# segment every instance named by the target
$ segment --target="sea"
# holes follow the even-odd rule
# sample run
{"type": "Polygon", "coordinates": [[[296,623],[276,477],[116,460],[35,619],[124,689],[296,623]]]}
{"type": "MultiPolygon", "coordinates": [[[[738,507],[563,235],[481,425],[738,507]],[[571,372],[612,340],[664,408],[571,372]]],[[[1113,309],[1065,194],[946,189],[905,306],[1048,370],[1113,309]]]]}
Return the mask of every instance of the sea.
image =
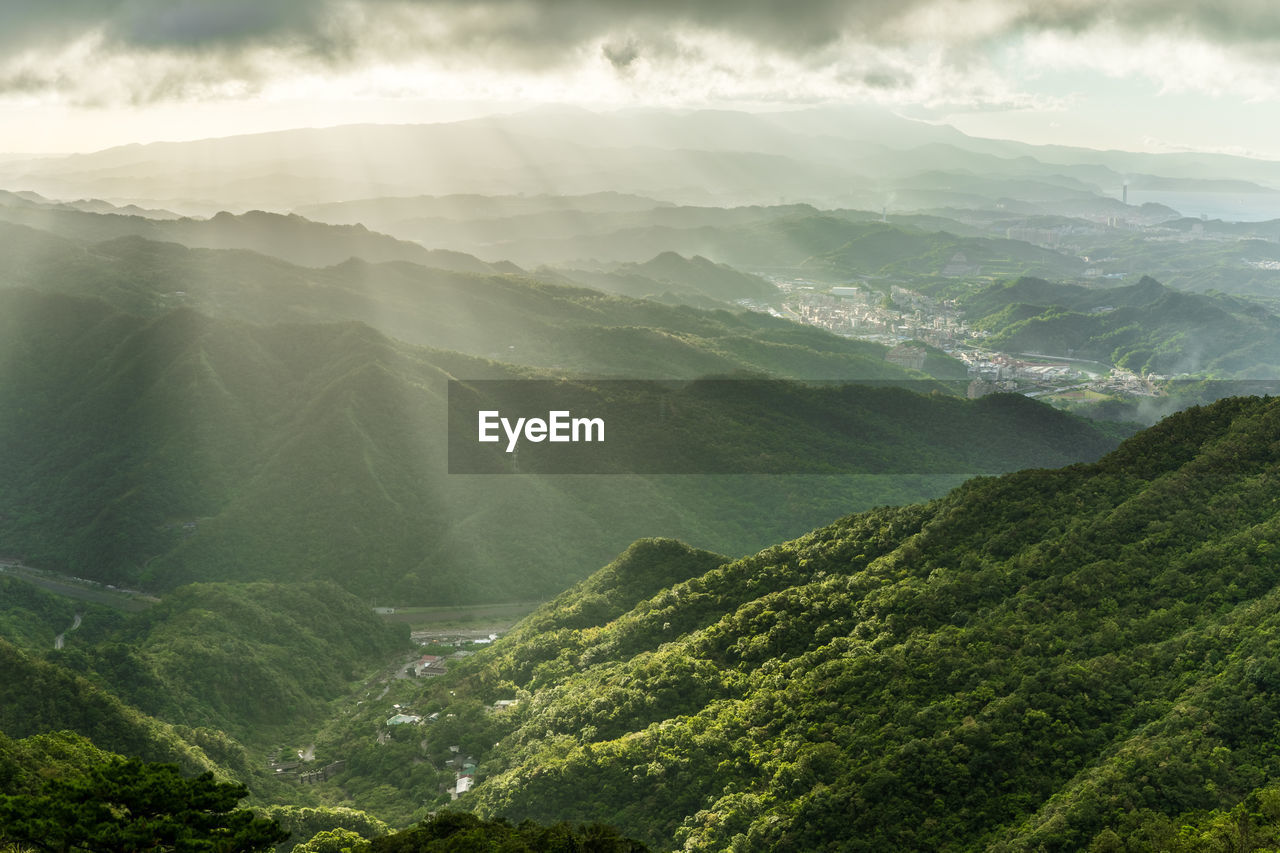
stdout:
{"type": "Polygon", "coordinates": [[[1166,205],[1189,217],[1209,219],[1218,219],[1229,222],[1256,222],[1280,219],[1280,192],[1225,193],[1209,192],[1169,192],[1136,190],[1131,187],[1128,193],[1128,204],[1133,205],[1156,203],[1166,205]]]}

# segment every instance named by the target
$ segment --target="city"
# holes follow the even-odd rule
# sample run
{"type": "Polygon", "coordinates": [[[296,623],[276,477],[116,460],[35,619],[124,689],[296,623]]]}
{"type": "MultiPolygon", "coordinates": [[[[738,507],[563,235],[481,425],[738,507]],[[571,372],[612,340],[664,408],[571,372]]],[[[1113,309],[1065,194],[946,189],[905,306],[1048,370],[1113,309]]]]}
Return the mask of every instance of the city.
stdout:
{"type": "Polygon", "coordinates": [[[987,334],[966,324],[954,300],[936,298],[893,284],[888,293],[851,284],[832,286],[801,278],[770,277],[783,294],[779,308],[743,300],[740,305],[825,329],[842,336],[891,346],[884,359],[903,367],[922,371],[929,355],[950,357],[963,365],[969,383],[967,393],[972,398],[999,392],[1019,393],[1057,403],[1101,400],[1107,398],[1160,396],[1162,384],[1173,377],[1151,373],[1145,376],[1105,363],[1052,354],[999,352],[982,346],[987,334]]]}

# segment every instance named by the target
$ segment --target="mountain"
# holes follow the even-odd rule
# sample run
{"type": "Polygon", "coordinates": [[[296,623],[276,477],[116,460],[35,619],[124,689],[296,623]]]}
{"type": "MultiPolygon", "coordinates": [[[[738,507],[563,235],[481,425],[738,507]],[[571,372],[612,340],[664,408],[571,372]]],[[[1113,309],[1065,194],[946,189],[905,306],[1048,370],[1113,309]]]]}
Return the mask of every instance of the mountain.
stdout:
{"type": "Polygon", "coordinates": [[[759,276],[741,272],[723,264],[717,264],[701,256],[686,258],[674,252],[665,252],[642,264],[629,263],[617,265],[605,270],[558,269],[546,271],[575,283],[638,298],[661,298],[691,304],[733,303],[742,300],[769,302],[777,298],[779,292],[775,286],[759,276]]]}
{"type": "Polygon", "coordinates": [[[444,270],[475,273],[520,272],[519,268],[492,266],[464,253],[429,249],[368,230],[361,225],[339,226],[312,222],[294,214],[287,216],[255,210],[237,216],[224,211],[208,219],[155,220],[144,216],[94,212],[65,208],[0,206],[0,219],[13,225],[26,226],[93,243],[127,237],[138,237],[153,241],[177,243],[193,248],[246,249],[308,267],[331,266],[355,257],[372,262],[409,261],[444,270]]]}
{"type": "Polygon", "coordinates": [[[1280,318],[1260,305],[1222,294],[1190,294],[1170,289],[1145,276],[1133,285],[1109,288],[1085,287],[1029,278],[987,288],[962,301],[968,319],[974,326],[992,333],[983,344],[997,350],[1044,353],[1096,359],[1144,374],[1196,373],[1225,378],[1272,379],[1280,377],[1280,318]]]}
{"type": "Polygon", "coordinates": [[[459,802],[483,816],[608,821],[657,849],[1045,850],[1172,849],[1184,823],[1208,834],[1232,813],[1243,828],[1275,819],[1255,810],[1280,771],[1271,741],[1280,710],[1276,639],[1280,616],[1275,436],[1280,433],[1280,400],[1236,398],[1173,415],[1096,463],[972,480],[940,501],[855,515],[749,558],[731,561],[669,542],[639,543],[606,569],[554,601],[444,683],[428,687],[414,707],[444,713],[513,696],[520,701],[470,743],[481,766],[476,786],[459,802]]]}
{"type": "Polygon", "coordinates": [[[66,598],[46,594],[33,585],[19,578],[7,576],[7,569],[5,574],[0,574],[0,599],[5,603],[0,615],[0,636],[23,651],[44,650],[54,647],[58,635],[77,622],[77,613],[94,608],[66,598]]]}
{"type": "MultiPolygon", "coordinates": [[[[470,196],[386,198],[301,208],[298,212],[325,222],[364,225],[422,245],[462,249],[478,256],[509,258],[526,265],[577,263],[589,258],[601,262],[641,264],[666,251],[688,254],[711,251],[719,261],[736,261],[743,250],[733,251],[742,239],[735,233],[750,228],[755,241],[770,233],[770,222],[820,216],[855,225],[878,219],[882,214],[861,210],[820,210],[808,204],[751,205],[727,208],[671,204],[612,192],[587,196],[486,197],[470,196]]],[[[925,230],[949,230],[969,237],[984,234],[952,218],[903,214],[895,207],[893,221],[925,230]]],[[[796,250],[774,235],[767,244],[779,253],[773,260],[760,262],[773,267],[803,261],[808,253],[792,258],[796,250]]],[[[750,257],[759,259],[763,253],[755,246],[750,257]]]]}
{"type": "MultiPolygon", "coordinates": [[[[489,359],[586,374],[635,378],[689,378],[742,371],[808,379],[914,379],[919,377],[884,361],[884,346],[841,337],[760,313],[699,310],[611,296],[597,290],[520,275],[456,273],[404,262],[376,264],[354,259],[319,271],[243,251],[193,249],[131,237],[96,243],[62,239],[22,226],[0,226],[0,243],[11,261],[0,273],[0,284],[106,300],[122,311],[152,317],[185,307],[211,316],[255,323],[364,322],[400,340],[489,359]]],[[[702,262],[676,262],[686,280],[712,291],[714,279],[725,278],[754,290],[761,282],[702,262]]]]}
{"type": "Polygon", "coordinates": [[[7,185],[55,197],[148,198],[174,209],[206,210],[210,207],[281,209],[377,196],[416,194],[591,194],[608,191],[706,203],[740,203],[790,194],[828,195],[831,185],[855,183],[857,174],[834,163],[814,162],[799,152],[784,154],[755,150],[748,146],[711,150],[691,139],[673,146],[654,136],[611,141],[600,133],[584,136],[559,122],[560,135],[548,138],[546,121],[496,118],[432,125],[355,125],[324,129],[302,129],[184,143],[154,143],[48,160],[6,164],[0,175],[7,185]]]}
{"type": "Polygon", "coordinates": [[[171,726],[134,709],[110,693],[69,670],[22,652],[4,639],[0,640],[0,711],[0,751],[5,747],[8,738],[25,738],[51,732],[73,732],[90,740],[98,748],[149,760],[178,764],[185,772],[196,773],[220,769],[197,743],[199,736],[186,740],[171,726]]]}
{"type": "Polygon", "coordinates": [[[967,237],[958,237],[946,232],[922,232],[889,224],[872,223],[851,230],[848,241],[839,247],[805,261],[805,268],[839,276],[968,276],[1007,277],[1028,270],[1043,270],[1050,274],[1066,277],[1080,274],[1084,269],[1084,263],[1078,258],[1016,240],[967,237]]]}
{"type": "Polygon", "coordinates": [[[309,219],[336,224],[359,224],[387,233],[397,233],[398,229],[417,226],[443,226],[449,224],[491,222],[507,222],[524,219],[532,223],[556,218],[560,214],[596,216],[626,214],[643,214],[675,205],[638,195],[609,192],[602,192],[581,196],[549,195],[501,195],[403,196],[379,197],[298,207],[294,212],[309,219]]]}
{"type": "Polygon", "coordinates": [[[881,109],[818,108],[762,113],[720,111],[630,110],[596,114],[585,110],[546,109],[431,125],[360,125],[294,130],[188,142],[123,146],[92,153],[2,164],[0,181],[10,187],[62,198],[92,197],[120,201],[148,199],[185,212],[211,213],[219,209],[285,209],[386,196],[623,193],[679,203],[734,205],[795,201],[876,209],[916,191],[949,193],[988,208],[1013,197],[1067,199],[1062,191],[1074,192],[1091,213],[1107,216],[1105,202],[1118,196],[1126,179],[1136,186],[1178,186],[1181,190],[1250,186],[1266,190],[1280,185],[1280,171],[1268,162],[1220,155],[1145,154],[1026,144],[969,137],[952,127],[908,119],[881,109]]]}
{"type": "Polygon", "coordinates": [[[159,209],[146,209],[133,205],[118,206],[100,199],[81,199],[70,201],[55,201],[31,192],[20,192],[16,193],[0,190],[0,205],[9,208],[20,208],[54,210],[71,210],[102,214],[116,214],[124,216],[138,216],[160,220],[180,219],[180,215],[171,211],[159,209]]]}
{"type": "MultiPolygon", "coordinates": [[[[0,289],[0,482],[0,538],[7,552],[31,565],[153,592],[196,581],[330,580],[361,596],[424,604],[531,599],[555,593],[632,540],[659,531],[732,553],[744,553],[848,507],[919,499],[949,487],[966,474],[1094,458],[1114,443],[1083,422],[1028,400],[930,398],[894,388],[779,390],[780,396],[710,398],[689,408],[715,426],[718,410],[731,430],[706,429],[689,447],[712,458],[747,447],[812,476],[712,477],[636,476],[643,466],[610,468],[617,476],[466,476],[449,474],[447,380],[550,379],[561,376],[398,343],[358,323],[265,326],[210,318],[185,307],[147,318],[115,311],[99,301],[0,289]],[[783,402],[793,421],[744,417],[783,402]]],[[[824,353],[802,347],[809,333],[799,329],[793,344],[765,346],[800,365],[824,353]]],[[[625,330],[594,337],[622,358],[641,359],[625,330]]],[[[592,400],[605,393],[586,381],[580,387],[592,400]]],[[[698,353],[694,344],[676,342],[675,353],[698,353]]]]}
{"type": "Polygon", "coordinates": [[[332,583],[193,584],[168,592],[160,603],[144,612],[111,621],[86,617],[82,635],[69,637],[68,645],[48,658],[65,670],[84,673],[105,690],[143,713],[187,730],[221,730],[242,743],[265,747],[298,735],[299,727],[313,726],[325,718],[331,700],[346,695],[350,684],[410,647],[407,625],[382,622],[364,601],[332,583]]]}

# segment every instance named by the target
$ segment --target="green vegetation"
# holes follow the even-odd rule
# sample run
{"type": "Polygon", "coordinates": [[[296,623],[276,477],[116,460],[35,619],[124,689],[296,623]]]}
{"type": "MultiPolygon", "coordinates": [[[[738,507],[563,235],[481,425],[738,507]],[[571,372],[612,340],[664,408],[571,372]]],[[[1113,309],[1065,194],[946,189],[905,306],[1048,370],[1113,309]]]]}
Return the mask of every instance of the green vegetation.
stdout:
{"type": "Polygon", "coordinates": [[[78,607],[73,601],[41,591],[36,587],[17,578],[0,575],[0,598],[4,603],[4,607],[0,612],[0,637],[18,647],[26,650],[49,649],[53,647],[56,636],[73,624],[78,607]]]}
{"type": "Polygon", "coordinates": [[[64,730],[75,732],[102,749],[151,761],[176,763],[189,772],[204,772],[218,768],[206,753],[172,726],[139,712],[83,676],[41,659],[29,656],[5,641],[0,642],[0,715],[0,732],[16,738],[64,730]]]}
{"type": "MultiPolygon", "coordinates": [[[[550,597],[603,563],[630,541],[659,532],[736,555],[798,533],[850,509],[924,499],[955,485],[962,475],[1092,458],[1113,445],[1089,427],[1027,401],[927,399],[884,387],[866,395],[789,392],[797,406],[777,423],[723,437],[825,470],[808,456],[851,459],[867,473],[913,471],[920,477],[854,478],[513,477],[447,476],[445,430],[447,378],[516,378],[546,375],[460,355],[399,344],[358,323],[260,326],[213,319],[183,308],[150,319],[112,311],[100,302],[12,290],[0,291],[0,476],[0,540],[30,565],[156,592],[194,581],[328,580],[377,603],[421,605],[550,597]],[[996,440],[974,443],[978,431],[996,440]]],[[[835,337],[779,322],[769,349],[796,355],[798,368],[821,361],[828,343],[837,363],[849,353],[835,337]]],[[[629,335],[618,329],[598,337],[600,347],[615,348],[629,335]]],[[[621,310],[622,301],[592,295],[621,310]]],[[[638,306],[666,315],[675,309],[638,306]]],[[[682,352],[690,347],[663,333],[682,352]]],[[[641,338],[659,333],[632,329],[641,338]]]]}
{"type": "Polygon", "coordinates": [[[425,731],[427,753],[459,740],[459,731],[440,728],[447,711],[477,721],[476,737],[462,745],[480,761],[479,784],[459,802],[484,817],[607,822],[659,849],[995,850],[1178,849],[1170,838],[1191,849],[1245,830],[1262,839],[1274,824],[1267,787],[1280,773],[1271,741],[1280,702],[1280,683],[1270,677],[1280,619],[1275,550],[1280,492],[1274,479],[1274,436],[1280,433],[1280,401],[1254,398],[1229,400],[1173,415],[1095,464],[972,480],[941,501],[859,515],[749,558],[732,562],[671,543],[642,543],[594,578],[537,612],[492,650],[468,659],[453,677],[418,688],[415,708],[443,712],[425,731]],[[521,700],[504,714],[481,710],[499,697],[521,700]]]}
{"type": "MultiPolygon", "coordinates": [[[[1087,288],[1027,278],[977,291],[972,281],[1036,274],[1069,279],[1084,274],[1084,260],[929,215],[883,223],[864,213],[796,206],[715,210],[600,196],[577,209],[535,198],[500,203],[474,239],[509,240],[529,259],[605,256],[587,269],[524,269],[400,242],[365,230],[258,212],[168,223],[9,203],[0,226],[0,551],[34,565],[159,594],[158,604],[126,614],[0,578],[0,842],[88,849],[141,787],[164,795],[142,841],[177,845],[182,799],[209,797],[195,823],[249,850],[292,833],[279,852],[462,850],[981,850],[1004,851],[1257,849],[1280,842],[1280,707],[1276,452],[1280,403],[1238,399],[1174,416],[1094,463],[966,481],[967,476],[1090,461],[1115,448],[1120,436],[1014,395],[972,401],[887,387],[840,388],[782,380],[920,380],[883,360],[886,348],[728,307],[736,298],[769,299],[773,286],[716,260],[890,290],[896,281],[961,300],[995,347],[1093,357],[1143,371],[1272,376],[1280,366],[1280,320],[1240,298],[1179,293],[1146,278],[1127,288],[1087,288]],[[588,396],[605,394],[596,378],[766,377],[751,396],[717,396],[714,383],[694,380],[661,431],[687,430],[682,452],[713,461],[749,447],[767,469],[807,474],[718,477],[645,476],[641,452],[608,476],[467,476],[447,474],[445,381],[565,377],[588,396]],[[374,617],[371,604],[420,605],[407,615],[438,614],[443,605],[549,599],[493,648],[450,660],[444,678],[404,678],[408,627],[374,617]],[[461,773],[477,784],[442,814],[461,773]],[[305,775],[266,762],[299,753],[305,775]],[[247,793],[261,816],[234,809],[247,793]]],[[[1100,202],[1074,180],[998,185],[1096,207],[1100,202]]],[[[925,370],[934,378],[963,378],[964,366],[931,348],[925,370]]],[[[1238,265],[1271,256],[1250,242],[1220,249],[1238,265]]],[[[402,232],[440,228],[440,212],[406,213],[402,232]]],[[[969,175],[939,201],[977,191],[986,180],[969,175]]],[[[539,470],[535,449],[521,456],[522,471],[539,470]]],[[[447,639],[417,653],[453,654],[447,639]]]]}
{"type": "Polygon", "coordinates": [[[807,260],[804,266],[828,275],[847,276],[894,276],[1005,277],[1032,274],[1073,277],[1083,272],[1084,263],[1078,258],[1015,240],[955,236],[945,231],[926,231],[879,223],[868,223],[852,229],[851,238],[840,247],[807,260]]]}
{"type": "Polygon", "coordinates": [[[1226,378],[1274,379],[1280,376],[1280,319],[1256,304],[1224,295],[1198,295],[1174,291],[1145,276],[1134,285],[1111,288],[1089,288],[1026,278],[1002,285],[994,285],[962,300],[972,324],[993,334],[983,342],[992,349],[1017,352],[1037,352],[1100,360],[1140,373],[1176,374],[1189,373],[1226,378]]]}
{"type": "Polygon", "coordinates": [[[515,826],[503,821],[485,821],[466,813],[444,812],[416,827],[376,841],[368,848],[371,853],[517,853],[639,853],[648,850],[644,845],[624,837],[611,827],[597,823],[576,826],[561,822],[550,826],[541,826],[527,820],[515,826]]]}
{"type": "MultiPolygon", "coordinates": [[[[389,828],[385,823],[362,812],[342,807],[302,807],[286,805],[275,805],[261,810],[263,815],[276,823],[289,834],[290,840],[276,848],[281,851],[320,853],[329,853],[329,849],[321,846],[324,836],[344,842],[347,847],[389,834],[389,828]],[[298,844],[309,844],[309,847],[299,848],[298,844]]],[[[333,847],[331,853],[340,853],[340,847],[333,847]]]]}
{"type": "MultiPolygon", "coordinates": [[[[280,584],[195,584],[172,591],[159,606],[127,619],[117,629],[98,633],[94,645],[86,647],[78,640],[49,658],[67,669],[87,673],[115,695],[151,715],[194,729],[222,729],[244,742],[265,745],[324,719],[330,701],[346,694],[352,682],[408,647],[408,626],[382,623],[365,603],[330,582],[280,584]]],[[[244,764],[243,757],[229,763],[244,764]]]]}
{"type": "Polygon", "coordinates": [[[615,265],[603,270],[558,269],[553,272],[576,283],[627,296],[695,305],[708,305],[718,307],[715,303],[732,303],[744,298],[768,302],[777,298],[778,290],[772,284],[757,276],[741,272],[698,255],[687,259],[673,252],[665,252],[642,264],[631,263],[615,265]]]}
{"type": "Polygon", "coordinates": [[[242,785],[217,781],[210,772],[192,779],[181,776],[177,766],[116,759],[92,768],[84,778],[51,779],[37,794],[0,794],[0,842],[53,853],[153,850],[158,851],[220,850],[235,853],[266,850],[289,836],[276,824],[236,805],[248,792],[242,785]]]}
{"type": "MultiPolygon", "coordinates": [[[[251,252],[189,248],[130,237],[90,245],[26,228],[0,224],[0,245],[12,258],[0,275],[0,285],[104,300],[121,311],[152,318],[183,306],[214,318],[260,323],[363,322],[402,341],[504,362],[585,374],[645,378],[688,378],[746,370],[765,375],[817,379],[910,378],[907,373],[883,361],[884,346],[844,338],[759,313],[703,310],[609,295],[599,290],[553,283],[523,275],[449,271],[406,262],[373,263],[355,258],[321,269],[298,266],[251,252]]],[[[683,279],[706,279],[705,289],[719,294],[715,280],[742,275],[705,263],[678,264],[683,279]]]]}
{"type": "Polygon", "coordinates": [[[243,785],[217,778],[212,772],[181,771],[176,764],[142,762],[99,749],[85,738],[66,731],[12,740],[0,733],[0,844],[9,849],[58,851],[205,850],[249,851],[269,849],[289,835],[274,822],[235,805],[249,793],[243,785]]]}

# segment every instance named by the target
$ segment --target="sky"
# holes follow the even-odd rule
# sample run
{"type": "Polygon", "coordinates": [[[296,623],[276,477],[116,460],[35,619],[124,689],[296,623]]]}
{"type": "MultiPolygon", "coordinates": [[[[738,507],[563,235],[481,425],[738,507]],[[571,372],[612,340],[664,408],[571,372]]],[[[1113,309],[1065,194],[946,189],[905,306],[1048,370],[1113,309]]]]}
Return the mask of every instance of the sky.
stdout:
{"type": "Polygon", "coordinates": [[[45,153],[94,150],[131,142],[190,139],[304,126],[448,121],[543,103],[573,104],[595,109],[660,106],[783,110],[832,103],[879,104],[907,116],[949,123],[971,135],[1143,151],[1211,150],[1280,159],[1280,5],[1264,0],[1130,0],[495,0],[6,0],[0,7],[0,152],[45,153]]]}

